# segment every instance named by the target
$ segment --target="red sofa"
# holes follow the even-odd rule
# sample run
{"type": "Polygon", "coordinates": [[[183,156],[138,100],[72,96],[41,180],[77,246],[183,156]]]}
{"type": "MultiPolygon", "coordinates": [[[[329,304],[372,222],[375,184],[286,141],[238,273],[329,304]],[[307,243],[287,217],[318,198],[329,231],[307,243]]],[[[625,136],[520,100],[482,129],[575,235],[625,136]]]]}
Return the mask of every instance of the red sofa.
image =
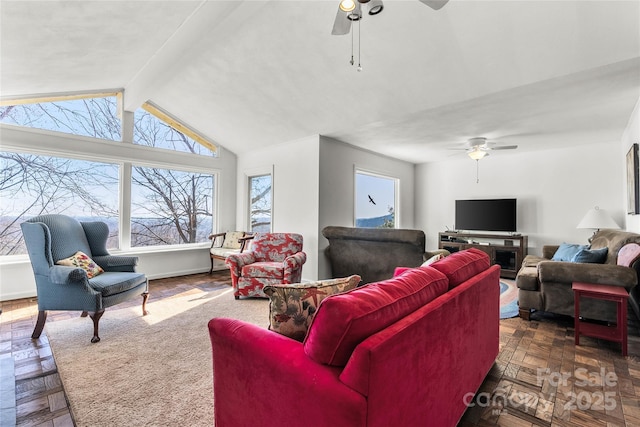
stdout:
{"type": "Polygon", "coordinates": [[[455,426],[465,411],[470,395],[476,393],[499,353],[499,266],[490,266],[487,254],[474,248],[453,254],[427,267],[410,269],[388,280],[371,284],[325,298],[318,308],[303,343],[239,320],[215,318],[208,323],[213,357],[215,425],[219,427],[288,425],[305,427],[318,426],[455,426]]]}

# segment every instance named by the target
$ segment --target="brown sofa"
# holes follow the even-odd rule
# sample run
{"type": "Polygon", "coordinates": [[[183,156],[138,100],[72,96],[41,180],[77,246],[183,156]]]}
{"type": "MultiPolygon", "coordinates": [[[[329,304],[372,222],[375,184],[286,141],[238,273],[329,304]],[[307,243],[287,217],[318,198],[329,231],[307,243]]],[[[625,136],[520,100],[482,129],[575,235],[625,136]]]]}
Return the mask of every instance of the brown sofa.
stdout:
{"type": "MultiPolygon", "coordinates": [[[[529,255],[525,258],[516,278],[521,317],[528,320],[531,310],[537,310],[570,316],[574,316],[574,300],[572,285],[574,281],[622,286],[630,292],[629,303],[640,318],[640,287],[636,286],[640,275],[640,258],[635,259],[629,267],[617,265],[617,255],[622,247],[630,243],[640,243],[640,234],[617,230],[601,230],[596,233],[591,242],[591,249],[608,248],[605,264],[596,264],[553,261],[551,259],[559,246],[545,245],[542,251],[542,257],[529,255]]],[[[613,302],[583,299],[580,305],[582,318],[611,322],[616,322],[616,308],[613,302]]]]}
{"type": "Polygon", "coordinates": [[[374,228],[359,228],[335,226],[327,226],[322,231],[323,236],[328,239],[329,245],[324,252],[329,259],[333,277],[347,277],[354,274],[360,275],[363,284],[386,280],[393,277],[395,267],[417,267],[436,254],[441,253],[446,256],[450,253],[445,250],[438,250],[431,252],[425,252],[426,235],[422,230],[374,228]]]}

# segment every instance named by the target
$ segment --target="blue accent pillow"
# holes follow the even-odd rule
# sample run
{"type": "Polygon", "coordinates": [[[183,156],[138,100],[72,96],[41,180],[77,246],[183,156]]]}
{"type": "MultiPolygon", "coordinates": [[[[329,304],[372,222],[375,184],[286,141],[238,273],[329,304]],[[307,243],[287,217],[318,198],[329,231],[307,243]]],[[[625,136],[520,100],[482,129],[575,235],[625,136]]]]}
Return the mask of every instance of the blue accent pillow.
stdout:
{"type": "Polygon", "coordinates": [[[571,262],[586,263],[594,263],[603,264],[606,260],[608,252],[608,246],[600,249],[585,249],[581,250],[572,258],[571,262]]]}
{"type": "Polygon", "coordinates": [[[571,262],[576,254],[582,250],[588,249],[590,247],[587,245],[582,245],[574,244],[562,243],[557,250],[554,255],[552,259],[554,261],[562,261],[571,262]]]}

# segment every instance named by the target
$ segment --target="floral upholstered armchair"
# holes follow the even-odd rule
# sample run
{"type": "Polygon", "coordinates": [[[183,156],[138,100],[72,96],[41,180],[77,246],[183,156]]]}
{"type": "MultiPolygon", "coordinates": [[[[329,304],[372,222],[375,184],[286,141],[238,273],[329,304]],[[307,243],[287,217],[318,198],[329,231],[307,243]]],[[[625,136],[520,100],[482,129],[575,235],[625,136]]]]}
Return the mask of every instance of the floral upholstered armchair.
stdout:
{"type": "Polygon", "coordinates": [[[303,265],[306,261],[307,256],[303,251],[303,235],[292,233],[255,233],[250,250],[242,253],[229,255],[225,261],[230,269],[235,298],[244,297],[266,297],[263,291],[263,286],[277,284],[300,283],[303,265]]]}

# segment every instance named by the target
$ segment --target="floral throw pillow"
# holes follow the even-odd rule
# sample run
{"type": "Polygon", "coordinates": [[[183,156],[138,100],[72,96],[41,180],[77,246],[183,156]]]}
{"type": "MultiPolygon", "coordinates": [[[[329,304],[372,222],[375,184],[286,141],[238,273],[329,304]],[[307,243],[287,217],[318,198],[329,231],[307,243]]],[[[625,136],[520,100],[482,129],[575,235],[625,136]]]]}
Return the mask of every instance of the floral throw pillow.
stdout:
{"type": "Polygon", "coordinates": [[[276,332],[301,342],[304,340],[309,326],[321,301],[331,295],[353,289],[361,282],[361,276],[353,275],[348,277],[318,281],[314,282],[265,286],[263,290],[270,299],[270,322],[269,329],[276,332]]]}
{"type": "Polygon", "coordinates": [[[57,261],[56,264],[66,266],[77,267],[81,268],[85,270],[89,279],[90,279],[104,272],[104,270],[98,265],[88,256],[84,252],[78,251],[72,256],[68,258],[57,261]]]}

